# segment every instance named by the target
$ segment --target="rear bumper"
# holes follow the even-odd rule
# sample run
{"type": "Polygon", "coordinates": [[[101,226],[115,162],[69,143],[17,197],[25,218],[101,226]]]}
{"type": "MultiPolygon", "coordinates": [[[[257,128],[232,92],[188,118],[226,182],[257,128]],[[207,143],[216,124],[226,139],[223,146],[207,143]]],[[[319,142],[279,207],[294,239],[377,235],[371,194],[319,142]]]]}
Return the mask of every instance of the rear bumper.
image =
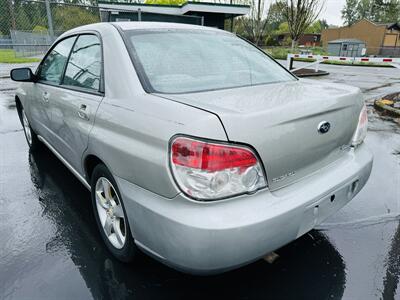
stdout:
{"type": "Polygon", "coordinates": [[[307,232],[345,205],[357,194],[367,181],[371,172],[373,157],[365,145],[361,145],[357,150],[351,150],[338,161],[313,175],[289,186],[275,191],[263,190],[251,195],[245,195],[229,200],[212,203],[201,203],[190,201],[181,194],[172,199],[163,198],[126,181],[116,177],[122,195],[133,235],[139,247],[163,262],[175,268],[186,272],[198,274],[209,274],[222,272],[249,263],[286,244],[307,232]]]}

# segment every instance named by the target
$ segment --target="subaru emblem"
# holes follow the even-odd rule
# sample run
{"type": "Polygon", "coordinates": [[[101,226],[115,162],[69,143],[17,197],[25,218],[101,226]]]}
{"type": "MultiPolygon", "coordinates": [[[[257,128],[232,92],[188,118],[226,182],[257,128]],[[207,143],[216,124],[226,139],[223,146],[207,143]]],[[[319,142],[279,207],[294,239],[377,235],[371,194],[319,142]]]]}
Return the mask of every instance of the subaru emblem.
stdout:
{"type": "Polygon", "coordinates": [[[326,121],[323,121],[319,123],[318,127],[318,131],[320,134],[324,134],[328,132],[330,129],[331,125],[330,123],[326,121]]]}

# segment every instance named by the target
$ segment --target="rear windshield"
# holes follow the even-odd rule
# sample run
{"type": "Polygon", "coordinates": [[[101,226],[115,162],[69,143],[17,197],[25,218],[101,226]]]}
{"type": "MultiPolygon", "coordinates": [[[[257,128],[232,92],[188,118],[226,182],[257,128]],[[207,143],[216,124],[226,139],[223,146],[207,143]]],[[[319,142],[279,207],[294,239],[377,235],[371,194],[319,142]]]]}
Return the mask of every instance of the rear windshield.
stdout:
{"type": "Polygon", "coordinates": [[[172,30],[163,29],[159,30],[136,30],[126,31],[129,50],[134,59],[139,75],[149,88],[151,92],[170,93],[181,93],[196,92],[265,84],[292,80],[296,80],[292,75],[264,53],[249,43],[229,33],[197,30],[172,30]]]}

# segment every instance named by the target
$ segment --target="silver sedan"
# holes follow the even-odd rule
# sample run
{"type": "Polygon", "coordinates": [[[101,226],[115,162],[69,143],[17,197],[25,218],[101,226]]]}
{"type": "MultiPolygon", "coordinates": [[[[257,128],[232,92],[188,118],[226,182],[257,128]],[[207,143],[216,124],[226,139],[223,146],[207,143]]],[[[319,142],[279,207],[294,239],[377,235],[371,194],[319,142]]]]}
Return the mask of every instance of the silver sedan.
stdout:
{"type": "Polygon", "coordinates": [[[303,235],[349,202],[365,184],[371,171],[373,157],[363,142],[367,129],[367,113],[359,89],[343,85],[300,80],[259,49],[230,33],[212,28],[169,23],[123,22],[93,24],[71,30],[59,37],[45,56],[35,73],[26,68],[11,70],[12,79],[22,82],[15,97],[17,108],[31,151],[40,151],[45,144],[90,191],[99,232],[110,252],[122,261],[132,261],[140,249],[162,262],[182,271],[200,274],[218,273],[247,264],[303,235]]]}

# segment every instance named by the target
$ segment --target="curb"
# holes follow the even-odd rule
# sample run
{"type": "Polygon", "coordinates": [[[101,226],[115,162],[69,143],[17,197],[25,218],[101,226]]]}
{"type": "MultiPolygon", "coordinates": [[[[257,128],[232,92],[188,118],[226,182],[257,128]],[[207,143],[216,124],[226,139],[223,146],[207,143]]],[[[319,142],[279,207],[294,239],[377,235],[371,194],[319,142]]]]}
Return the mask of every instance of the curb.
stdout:
{"type": "Polygon", "coordinates": [[[396,118],[400,117],[400,110],[385,104],[381,101],[383,100],[381,99],[374,101],[374,107],[378,110],[382,112],[386,113],[386,114],[396,118]]]}

